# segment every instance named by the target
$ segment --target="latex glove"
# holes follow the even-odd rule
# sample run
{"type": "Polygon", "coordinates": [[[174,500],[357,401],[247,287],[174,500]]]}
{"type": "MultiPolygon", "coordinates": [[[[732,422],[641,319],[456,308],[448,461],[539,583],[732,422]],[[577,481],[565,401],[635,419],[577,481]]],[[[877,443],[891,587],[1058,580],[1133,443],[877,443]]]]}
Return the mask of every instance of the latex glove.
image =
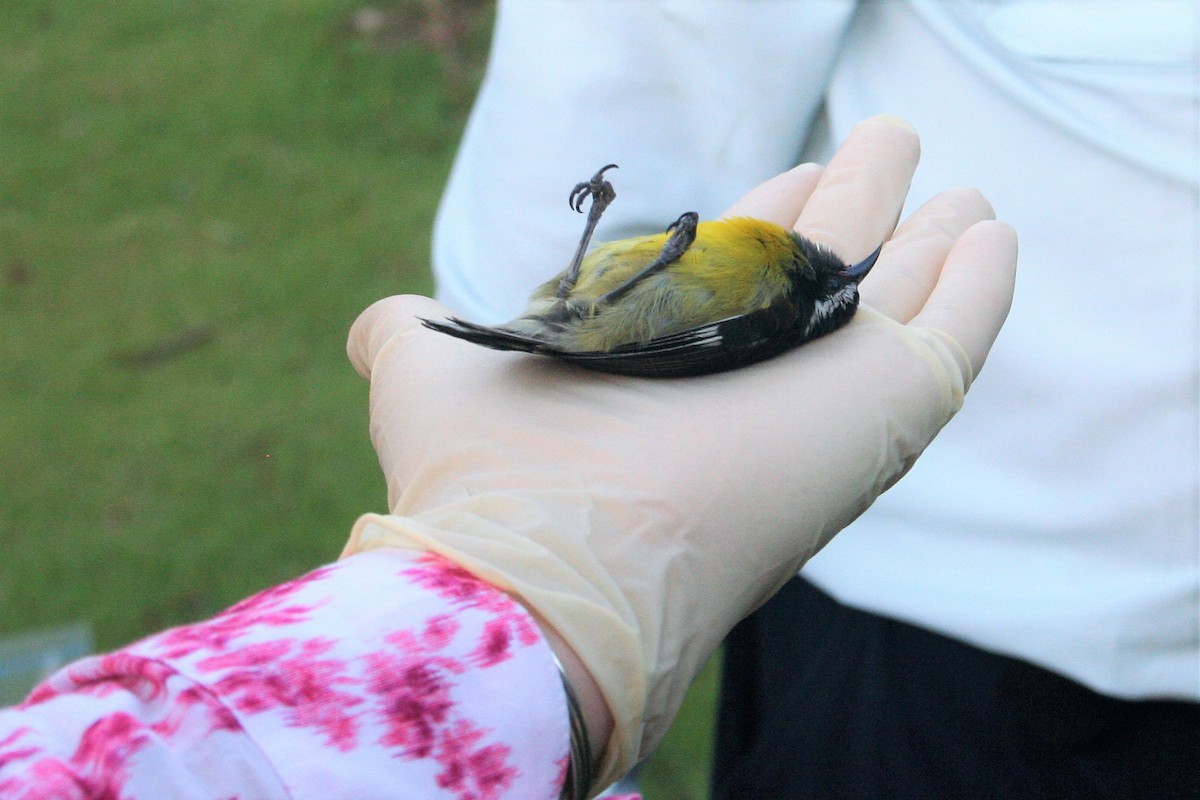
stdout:
{"type": "MultiPolygon", "coordinates": [[[[425,297],[390,298],[368,308],[351,329],[348,350],[355,367],[370,380],[371,435],[387,480],[391,515],[367,515],[357,522],[345,553],[389,545],[436,551],[520,599],[574,651],[597,684],[615,723],[595,785],[602,788],[653,748],[674,718],[688,684],[733,625],[767,599],[834,535],[902,475],[960,406],[1006,315],[1012,297],[1016,250],[1012,229],[992,221],[989,204],[973,189],[944,193],[916,212],[896,231],[861,290],[869,302],[844,329],[775,358],[735,372],[685,379],[645,380],[591,373],[545,358],[492,351],[426,330],[413,317],[441,318],[446,310],[425,297]]],[[[891,234],[918,159],[918,137],[904,122],[880,117],[857,126],[827,168],[801,166],[753,190],[728,212],[772,219],[828,245],[848,263],[863,258],[891,234]]]]}

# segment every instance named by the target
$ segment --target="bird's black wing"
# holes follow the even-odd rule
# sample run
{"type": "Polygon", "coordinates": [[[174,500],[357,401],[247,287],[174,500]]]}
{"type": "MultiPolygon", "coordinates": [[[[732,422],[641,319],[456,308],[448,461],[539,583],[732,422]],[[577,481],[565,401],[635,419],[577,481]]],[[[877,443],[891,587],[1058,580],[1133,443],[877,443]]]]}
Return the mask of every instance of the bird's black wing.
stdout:
{"type": "Polygon", "coordinates": [[[582,352],[548,353],[560,359],[597,371],[644,377],[682,377],[715,373],[747,365],[774,356],[800,342],[778,332],[777,321],[768,309],[749,314],[736,316],[637,344],[619,347],[610,352],[582,352]]]}
{"type": "Polygon", "coordinates": [[[525,352],[549,356],[596,371],[640,377],[679,377],[708,374],[732,369],[771,357],[800,343],[801,337],[795,332],[796,312],[789,300],[782,298],[769,307],[747,314],[732,317],[640,343],[620,346],[610,351],[565,351],[534,338],[453,318],[440,322],[421,319],[426,327],[476,344],[498,350],[525,352]]]}

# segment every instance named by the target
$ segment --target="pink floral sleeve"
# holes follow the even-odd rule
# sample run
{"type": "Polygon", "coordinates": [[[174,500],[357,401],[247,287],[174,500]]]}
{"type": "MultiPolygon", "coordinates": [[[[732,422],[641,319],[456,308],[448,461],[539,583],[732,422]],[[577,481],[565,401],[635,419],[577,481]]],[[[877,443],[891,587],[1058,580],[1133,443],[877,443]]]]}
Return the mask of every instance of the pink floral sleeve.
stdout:
{"type": "Polygon", "coordinates": [[[210,620],[162,632],[114,653],[81,660],[47,679],[20,706],[0,712],[0,797],[13,799],[266,798],[444,798],[482,800],[558,798],[569,750],[567,708],[551,652],[529,614],[512,599],[437,556],[401,551],[363,553],[251,597],[210,620]]]}

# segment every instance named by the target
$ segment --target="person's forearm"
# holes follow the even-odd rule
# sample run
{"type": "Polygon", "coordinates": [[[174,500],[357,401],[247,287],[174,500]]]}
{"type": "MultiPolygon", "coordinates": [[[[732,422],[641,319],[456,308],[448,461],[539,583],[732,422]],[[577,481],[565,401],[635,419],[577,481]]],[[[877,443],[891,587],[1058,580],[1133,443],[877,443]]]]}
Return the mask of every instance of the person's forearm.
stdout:
{"type": "MultiPolygon", "coordinates": [[[[569,746],[567,707],[551,650],[533,618],[507,596],[443,559],[414,550],[362,554],[257,594],[209,620],[165,631],[112,653],[81,660],[48,679],[20,706],[0,712],[0,796],[84,798],[104,790],[129,798],[242,796],[260,798],[355,797],[410,796],[483,796],[558,800],[569,746]]],[[[559,645],[560,656],[581,698],[597,697],[572,654],[559,645]]]]}

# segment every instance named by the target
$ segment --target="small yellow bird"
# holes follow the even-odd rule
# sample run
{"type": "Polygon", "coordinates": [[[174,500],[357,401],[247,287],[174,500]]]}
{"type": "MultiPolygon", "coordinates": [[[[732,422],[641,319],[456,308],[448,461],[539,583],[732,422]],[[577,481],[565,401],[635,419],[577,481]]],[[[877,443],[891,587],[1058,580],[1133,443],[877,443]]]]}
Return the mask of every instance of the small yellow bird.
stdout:
{"type": "Polygon", "coordinates": [[[858,283],[874,264],[880,249],[861,262],[850,267],[829,251],[774,223],[745,217],[699,222],[696,212],[684,213],[663,233],[600,244],[584,257],[596,225],[616,193],[604,174],[617,165],[609,164],[572,190],[568,204],[579,213],[586,198],[592,201],[584,232],[569,268],[534,291],[523,315],[499,326],[484,326],[454,318],[441,322],[421,320],[426,327],[491,348],[547,355],[598,371],[648,377],[678,377],[723,371],[768,358],[837,329],[850,320],[858,306],[858,283]]]}

